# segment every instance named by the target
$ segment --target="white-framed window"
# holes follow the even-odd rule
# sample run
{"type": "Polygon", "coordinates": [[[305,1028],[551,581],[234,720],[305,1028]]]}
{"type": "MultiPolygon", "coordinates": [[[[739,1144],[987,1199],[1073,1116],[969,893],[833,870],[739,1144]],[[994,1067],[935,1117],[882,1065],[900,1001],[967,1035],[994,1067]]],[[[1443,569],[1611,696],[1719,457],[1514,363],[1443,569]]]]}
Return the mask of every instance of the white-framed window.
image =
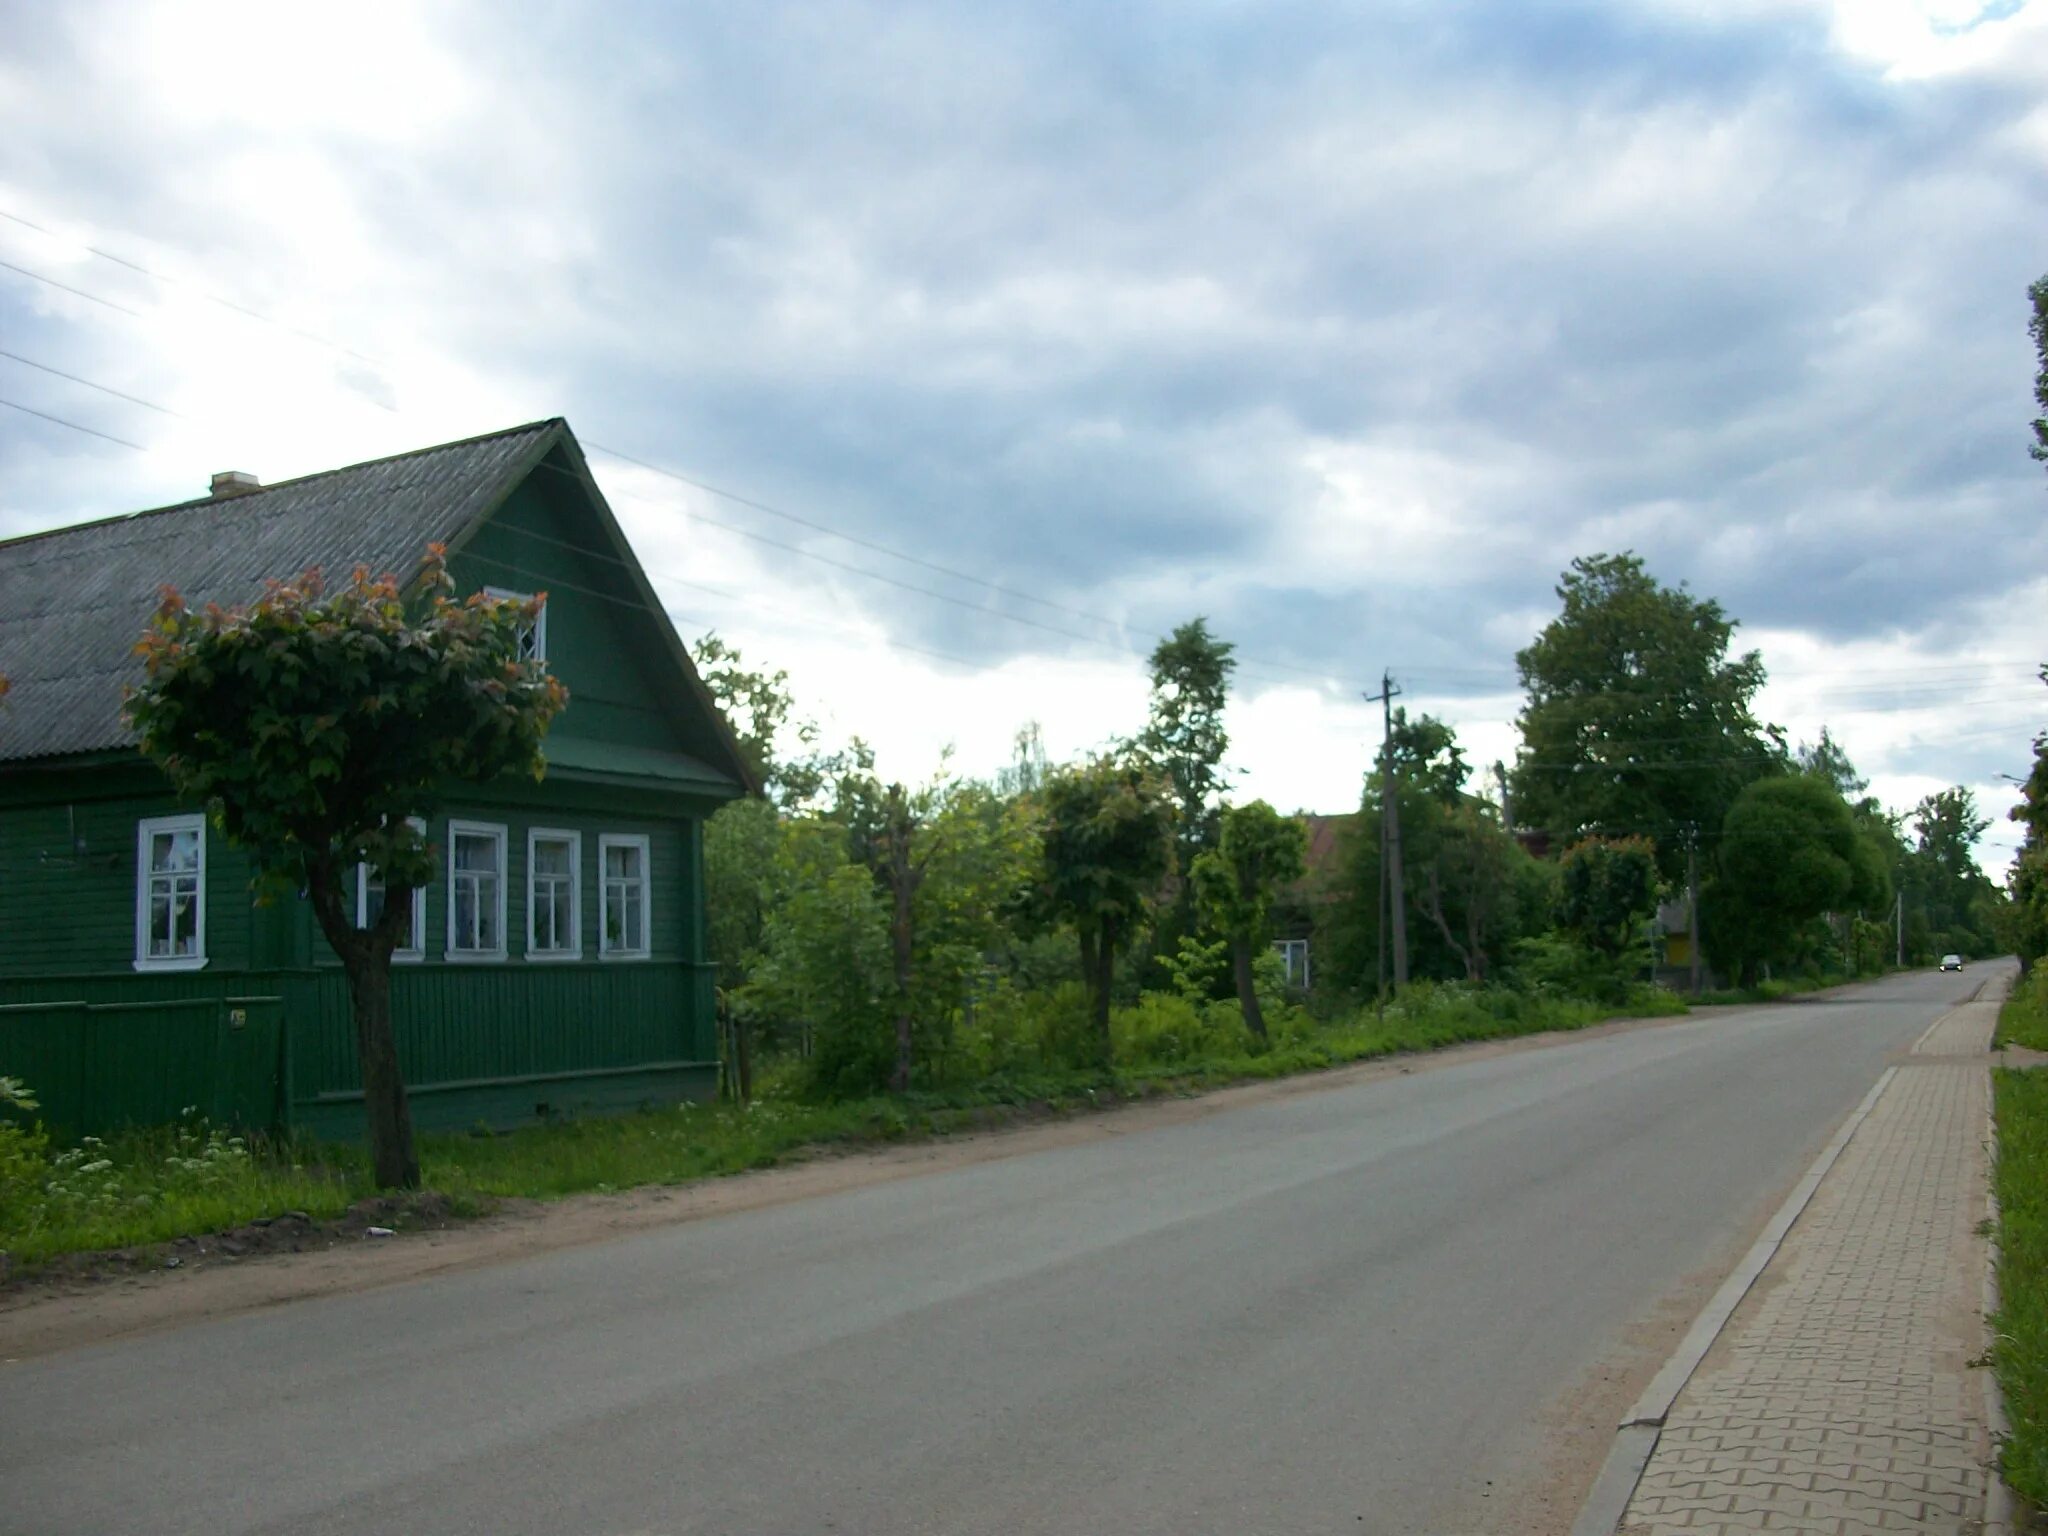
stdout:
{"type": "Polygon", "coordinates": [[[450,820],[448,844],[448,911],[447,958],[451,960],[501,960],[506,957],[507,871],[507,829],[502,825],[450,820]]]}
{"type": "MultiPolygon", "coordinates": [[[[521,625],[519,633],[519,648],[520,660],[547,661],[547,609],[545,601],[533,621],[521,625]]],[[[535,594],[488,586],[484,590],[485,597],[525,602],[530,600],[535,594]]]]}
{"type": "MultiPolygon", "coordinates": [[[[385,884],[381,873],[366,863],[358,863],[357,872],[355,924],[358,929],[368,928],[378,920],[384,910],[385,884]]],[[[424,885],[413,889],[411,923],[405,942],[393,950],[394,962],[418,962],[424,960],[426,921],[426,893],[424,885]]],[[[427,828],[423,819],[407,818],[408,824],[424,838],[427,828]]]]}
{"type": "Polygon", "coordinates": [[[527,849],[527,956],[535,960],[573,960],[581,957],[580,904],[580,834],[570,830],[533,828],[529,831],[527,849]]]}
{"type": "Polygon", "coordinates": [[[646,958],[651,951],[651,895],[649,838],[645,835],[604,834],[599,837],[601,892],[601,955],[605,958],[646,958]]]}
{"type": "Polygon", "coordinates": [[[1309,985],[1310,974],[1309,951],[1309,941],[1304,938],[1291,938],[1274,941],[1273,947],[1281,956],[1287,984],[1305,990],[1309,985]]]}
{"type": "Polygon", "coordinates": [[[205,966],[205,820],[197,814],[142,819],[138,824],[135,969],[142,970],[192,970],[205,966]]]}

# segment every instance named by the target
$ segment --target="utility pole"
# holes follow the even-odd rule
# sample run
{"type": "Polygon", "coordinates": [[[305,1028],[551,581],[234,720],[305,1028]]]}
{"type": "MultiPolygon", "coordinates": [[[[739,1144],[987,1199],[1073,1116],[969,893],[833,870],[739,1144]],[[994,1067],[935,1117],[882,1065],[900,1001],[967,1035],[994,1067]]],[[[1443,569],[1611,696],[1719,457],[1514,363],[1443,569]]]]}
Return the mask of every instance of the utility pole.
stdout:
{"type": "Polygon", "coordinates": [[[1904,969],[1903,928],[1903,889],[1898,889],[1895,893],[1895,938],[1896,950],[1895,963],[1898,968],[1904,969]]]}
{"type": "Polygon", "coordinates": [[[1697,869],[1695,824],[1687,823],[1687,865],[1689,940],[1690,992],[1695,999],[1701,995],[1701,966],[1702,936],[1697,869]]]}
{"type": "Polygon", "coordinates": [[[1384,994],[1386,935],[1390,924],[1393,941],[1393,984],[1396,992],[1405,988],[1409,980],[1404,887],[1401,854],[1398,795],[1391,735],[1391,701],[1402,692],[1392,684],[1390,676],[1383,671],[1381,693],[1367,696],[1368,701],[1383,703],[1384,734],[1383,738],[1381,783],[1383,820],[1381,842],[1382,923],[1381,928],[1381,985],[1384,994]]]}
{"type": "Polygon", "coordinates": [[[1512,807],[1512,796],[1507,772],[1501,760],[1497,760],[1493,766],[1499,786],[1502,824],[1504,830],[1512,836],[1515,829],[1512,807]]]}

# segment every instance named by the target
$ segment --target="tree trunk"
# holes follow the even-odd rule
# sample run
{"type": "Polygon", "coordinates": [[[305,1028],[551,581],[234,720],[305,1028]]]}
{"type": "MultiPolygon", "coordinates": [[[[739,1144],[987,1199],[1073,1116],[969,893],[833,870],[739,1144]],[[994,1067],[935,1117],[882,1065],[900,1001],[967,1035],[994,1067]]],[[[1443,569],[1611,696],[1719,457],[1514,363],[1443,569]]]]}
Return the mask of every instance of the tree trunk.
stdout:
{"type": "Polygon", "coordinates": [[[893,901],[891,933],[895,997],[895,1022],[896,1056],[890,1082],[891,1091],[899,1093],[907,1091],[911,1083],[913,1045],[911,998],[912,992],[913,936],[911,905],[912,891],[906,849],[900,838],[892,849],[890,870],[893,901]]]}
{"type": "Polygon", "coordinates": [[[1090,991],[1091,1014],[1100,1064],[1106,1068],[1112,1064],[1113,1055],[1110,1022],[1111,993],[1113,981],[1114,948],[1108,934],[1084,928],[1079,930],[1083,981],[1090,991]]]}
{"type": "Polygon", "coordinates": [[[375,929],[355,929],[346,910],[338,870],[328,866],[308,871],[308,894],[324,935],[340,959],[349,988],[375,1182],[379,1189],[416,1189],[421,1182],[408,1101],[396,1047],[390,1004],[390,958],[401,928],[409,928],[412,902],[409,888],[387,887],[386,910],[375,929]]]}
{"type": "Polygon", "coordinates": [[[1245,1024],[1252,1034],[1263,1042],[1267,1037],[1267,1030],[1254,983],[1252,945],[1247,939],[1233,938],[1230,945],[1235,986],[1245,1024]]]}
{"type": "Polygon", "coordinates": [[[415,1150],[408,1099],[397,1053],[390,1006],[390,963],[387,955],[352,964],[344,958],[344,968],[349,982],[375,1177],[379,1189],[415,1189],[421,1185],[421,1173],[415,1150]]]}
{"type": "Polygon", "coordinates": [[[902,785],[892,784],[887,794],[888,840],[886,875],[892,898],[891,940],[895,999],[895,1061],[890,1080],[890,1090],[901,1094],[910,1088],[913,1063],[913,1035],[912,998],[914,975],[914,897],[923,875],[922,865],[912,863],[910,846],[915,823],[902,785]]]}
{"type": "Polygon", "coordinates": [[[752,1089],[751,1034],[750,1026],[742,1012],[735,1012],[732,1023],[737,1077],[738,1100],[743,1107],[750,1103],[752,1089]]]}
{"type": "Polygon", "coordinates": [[[1476,942],[1470,947],[1459,942],[1448,923],[1442,908],[1440,881],[1437,866],[1433,864],[1426,872],[1424,911],[1436,925],[1446,942],[1463,964],[1468,982],[1476,982],[1482,979],[1483,963],[1475,963],[1476,942]]]}

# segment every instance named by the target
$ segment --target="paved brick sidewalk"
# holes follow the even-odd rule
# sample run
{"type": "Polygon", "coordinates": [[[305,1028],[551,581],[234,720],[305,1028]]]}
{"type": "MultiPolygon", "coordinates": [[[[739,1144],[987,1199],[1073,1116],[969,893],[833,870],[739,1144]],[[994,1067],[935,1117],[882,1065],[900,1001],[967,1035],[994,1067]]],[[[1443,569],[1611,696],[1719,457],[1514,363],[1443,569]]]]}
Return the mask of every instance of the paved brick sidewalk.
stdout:
{"type": "Polygon", "coordinates": [[[1979,1308],[1988,1251],[1977,1228],[1988,1213],[1988,1050],[1998,1002],[1968,1004],[1934,1028],[1897,1072],[1674,1405],[1621,1526],[1628,1536],[1728,1531],[1975,1533],[1983,1524],[1991,1452],[1981,1374],[1968,1364],[1986,1343],[1979,1308]]]}

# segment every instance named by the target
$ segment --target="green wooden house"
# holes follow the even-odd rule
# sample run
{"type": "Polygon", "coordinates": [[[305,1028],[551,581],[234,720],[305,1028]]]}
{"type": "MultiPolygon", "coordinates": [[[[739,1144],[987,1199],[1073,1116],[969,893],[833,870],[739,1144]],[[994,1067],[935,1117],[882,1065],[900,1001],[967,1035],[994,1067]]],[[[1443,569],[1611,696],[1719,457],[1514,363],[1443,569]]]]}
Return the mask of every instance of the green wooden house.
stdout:
{"type": "MultiPolygon", "coordinates": [[[[429,827],[441,874],[415,897],[411,941],[394,962],[393,1002],[402,1063],[420,1126],[494,1125],[710,1094],[716,1081],[713,969],[705,957],[703,820],[749,787],[747,767],[563,421],[552,420],[269,486],[239,474],[218,475],[207,498],[0,543],[0,786],[0,1072],[28,1082],[53,1127],[74,1135],[201,1112],[217,1120],[360,1135],[361,1097],[345,983],[304,899],[255,904],[247,861],[139,755],[121,714],[124,686],[140,676],[133,648],[167,583],[197,603],[237,603],[306,568],[413,572],[431,542],[444,545],[458,590],[548,596],[529,642],[571,692],[546,744],[547,775],[451,790],[429,827]]],[[[374,872],[358,870],[355,897],[363,920],[382,905],[374,872]]]]}

